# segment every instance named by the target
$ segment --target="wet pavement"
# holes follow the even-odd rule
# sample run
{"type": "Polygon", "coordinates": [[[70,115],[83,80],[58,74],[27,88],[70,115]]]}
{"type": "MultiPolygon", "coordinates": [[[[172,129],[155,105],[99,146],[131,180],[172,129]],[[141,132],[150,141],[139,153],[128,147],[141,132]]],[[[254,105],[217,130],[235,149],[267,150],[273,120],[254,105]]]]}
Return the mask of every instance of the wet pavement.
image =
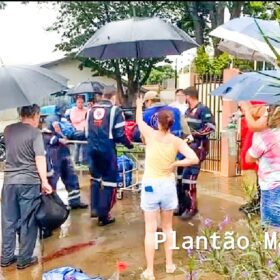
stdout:
{"type": "MultiPolygon", "coordinates": [[[[97,220],[89,218],[89,210],[72,210],[68,219],[61,229],[55,231],[53,236],[41,242],[37,242],[35,253],[41,259],[39,264],[19,272],[14,266],[0,270],[0,279],[15,280],[33,280],[42,279],[42,273],[55,268],[65,266],[70,266],[82,269],[87,275],[92,276],[100,275],[107,279],[114,273],[116,261],[123,261],[128,263],[128,270],[122,274],[121,279],[140,279],[139,275],[145,267],[144,246],[144,224],[143,215],[139,205],[139,194],[126,191],[122,200],[118,200],[112,213],[116,218],[116,223],[105,227],[97,227],[97,220]]],[[[177,233],[178,244],[184,235],[197,236],[202,226],[200,217],[212,219],[219,222],[228,214],[233,222],[233,226],[237,231],[239,226],[236,222],[243,218],[243,214],[238,211],[238,207],[244,202],[244,195],[241,190],[241,177],[231,178],[225,178],[209,173],[202,173],[199,179],[198,194],[200,213],[190,221],[183,221],[177,218],[174,219],[174,229],[177,233]]],[[[167,276],[164,271],[164,252],[162,247],[156,252],[155,267],[156,279],[184,279],[183,272],[179,271],[173,276],[167,276]]],[[[83,200],[88,202],[89,192],[89,181],[87,175],[79,171],[83,200]]],[[[174,261],[180,268],[186,269],[186,252],[182,249],[174,252],[174,261]]],[[[67,194],[63,187],[59,187],[59,193],[65,201],[67,194]]],[[[209,278],[208,279],[219,279],[215,276],[209,278]]]]}

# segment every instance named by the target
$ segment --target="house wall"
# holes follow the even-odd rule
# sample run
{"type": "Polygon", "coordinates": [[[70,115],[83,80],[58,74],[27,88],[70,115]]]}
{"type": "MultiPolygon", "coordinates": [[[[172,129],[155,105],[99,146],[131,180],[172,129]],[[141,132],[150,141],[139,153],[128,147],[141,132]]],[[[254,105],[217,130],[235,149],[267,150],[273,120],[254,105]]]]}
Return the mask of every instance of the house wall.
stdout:
{"type": "Polygon", "coordinates": [[[7,110],[1,110],[0,113],[0,133],[2,133],[7,125],[17,122],[19,119],[19,118],[18,114],[17,109],[9,109],[7,110]]]}
{"type": "Polygon", "coordinates": [[[93,78],[91,70],[88,68],[84,68],[81,71],[78,67],[80,63],[79,61],[75,60],[64,60],[66,61],[59,62],[56,64],[43,66],[43,67],[62,75],[69,79],[68,84],[70,86],[74,86],[81,82],[89,80],[93,80],[98,82],[102,82],[108,85],[113,85],[117,86],[117,84],[115,80],[104,76],[100,76],[94,77],[93,78]]]}

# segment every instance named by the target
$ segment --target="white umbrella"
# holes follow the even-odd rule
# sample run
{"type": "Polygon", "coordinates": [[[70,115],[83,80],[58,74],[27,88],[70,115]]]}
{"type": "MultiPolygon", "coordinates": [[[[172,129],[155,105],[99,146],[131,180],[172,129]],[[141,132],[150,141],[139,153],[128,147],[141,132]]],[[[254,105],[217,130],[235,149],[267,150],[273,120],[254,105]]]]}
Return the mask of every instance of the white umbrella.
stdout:
{"type": "Polygon", "coordinates": [[[212,36],[217,37],[223,40],[219,45],[218,48],[238,58],[245,59],[262,61],[275,62],[276,56],[265,41],[255,21],[257,22],[263,32],[268,38],[269,41],[280,55],[280,27],[278,21],[256,19],[249,17],[242,17],[233,19],[222,25],[213,30],[210,34],[212,36]]]}
{"type": "Polygon", "coordinates": [[[240,59],[245,59],[253,61],[265,61],[274,64],[275,60],[275,58],[270,57],[262,53],[249,48],[232,41],[224,40],[218,44],[218,49],[219,49],[224,52],[231,54],[231,55],[240,59]]]}

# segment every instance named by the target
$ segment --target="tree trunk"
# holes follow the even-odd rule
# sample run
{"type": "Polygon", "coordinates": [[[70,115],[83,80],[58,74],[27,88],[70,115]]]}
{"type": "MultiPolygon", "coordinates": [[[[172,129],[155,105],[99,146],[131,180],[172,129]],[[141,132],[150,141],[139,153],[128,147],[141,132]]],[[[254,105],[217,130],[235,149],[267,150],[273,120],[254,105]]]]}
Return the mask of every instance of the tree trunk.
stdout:
{"type": "MultiPolygon", "coordinates": [[[[220,3],[216,4],[214,2],[212,7],[213,7],[210,11],[211,29],[213,30],[224,23],[224,18],[225,4],[220,3]]],[[[220,40],[221,39],[216,38],[212,38],[214,50],[214,55],[215,57],[220,55],[222,53],[218,48],[218,44],[220,40]]]]}
{"type": "Polygon", "coordinates": [[[136,97],[137,97],[138,87],[138,83],[133,81],[129,81],[128,83],[127,96],[125,104],[126,107],[131,107],[135,105],[136,97]]]}
{"type": "Polygon", "coordinates": [[[229,9],[230,15],[230,19],[232,19],[240,17],[242,9],[242,6],[243,8],[245,2],[243,1],[232,1],[232,5],[229,9]]]}
{"type": "Polygon", "coordinates": [[[196,41],[198,44],[203,45],[204,43],[203,30],[204,32],[204,22],[198,14],[197,2],[195,2],[191,1],[193,2],[188,2],[186,5],[186,9],[188,9],[188,13],[189,13],[193,21],[196,40],[196,41]]]}

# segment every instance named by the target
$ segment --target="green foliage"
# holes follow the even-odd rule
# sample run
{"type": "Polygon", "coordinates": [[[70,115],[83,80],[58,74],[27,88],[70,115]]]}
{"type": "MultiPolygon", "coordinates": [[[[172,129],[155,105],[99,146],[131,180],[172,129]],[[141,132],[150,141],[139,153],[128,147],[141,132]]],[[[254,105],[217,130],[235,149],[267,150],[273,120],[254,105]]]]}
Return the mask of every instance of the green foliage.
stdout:
{"type": "Polygon", "coordinates": [[[152,70],[150,75],[147,81],[147,84],[155,85],[158,84],[162,84],[163,81],[170,78],[174,78],[175,76],[175,72],[171,66],[172,65],[167,64],[166,65],[160,66],[157,67],[152,70]]]}
{"type": "Polygon", "coordinates": [[[206,53],[205,48],[206,47],[202,46],[197,50],[197,55],[194,61],[195,71],[195,72],[201,76],[203,76],[209,73],[210,67],[210,59],[208,54],[206,53]]]}
{"type": "Polygon", "coordinates": [[[210,59],[208,54],[206,52],[204,46],[203,46],[198,49],[197,54],[197,55],[194,61],[195,71],[198,74],[202,77],[208,74],[211,74],[215,76],[220,76],[222,73],[224,69],[228,67],[230,60],[230,56],[226,53],[224,53],[212,59],[210,59]]]}
{"type": "MultiPolygon", "coordinates": [[[[206,237],[208,248],[205,250],[198,249],[192,253],[192,259],[195,255],[195,265],[193,264],[194,260],[190,263],[188,260],[188,271],[185,275],[189,275],[195,266],[196,272],[201,276],[213,272],[219,275],[223,276],[227,279],[243,280],[250,279],[254,280],[273,279],[280,279],[276,277],[280,274],[280,258],[279,249],[275,250],[275,249],[270,250],[266,247],[265,236],[268,229],[263,229],[259,221],[259,218],[248,216],[247,218],[239,222],[238,226],[244,229],[246,233],[241,235],[240,233],[234,232],[228,218],[218,224],[209,219],[203,220],[204,226],[199,235],[206,237]],[[245,235],[247,237],[249,246],[243,249],[237,246],[239,238],[244,238],[245,235]],[[212,239],[214,235],[219,237],[218,238],[215,246],[213,246],[212,239]]],[[[276,242],[276,248],[278,243],[276,242]]]]}
{"type": "Polygon", "coordinates": [[[275,19],[280,19],[280,7],[279,3],[276,2],[278,1],[247,1],[249,2],[244,8],[244,13],[253,16],[257,18],[274,20],[275,19]]]}
{"type": "Polygon", "coordinates": [[[230,58],[228,54],[226,53],[222,53],[222,54],[217,57],[216,57],[210,61],[210,74],[212,74],[215,76],[223,75],[222,74],[224,69],[228,67],[229,66],[230,58]]]}
{"type": "Polygon", "coordinates": [[[233,58],[233,67],[236,68],[240,69],[240,71],[245,72],[249,71],[253,71],[254,69],[254,63],[253,61],[245,60],[241,59],[233,58]]]}

